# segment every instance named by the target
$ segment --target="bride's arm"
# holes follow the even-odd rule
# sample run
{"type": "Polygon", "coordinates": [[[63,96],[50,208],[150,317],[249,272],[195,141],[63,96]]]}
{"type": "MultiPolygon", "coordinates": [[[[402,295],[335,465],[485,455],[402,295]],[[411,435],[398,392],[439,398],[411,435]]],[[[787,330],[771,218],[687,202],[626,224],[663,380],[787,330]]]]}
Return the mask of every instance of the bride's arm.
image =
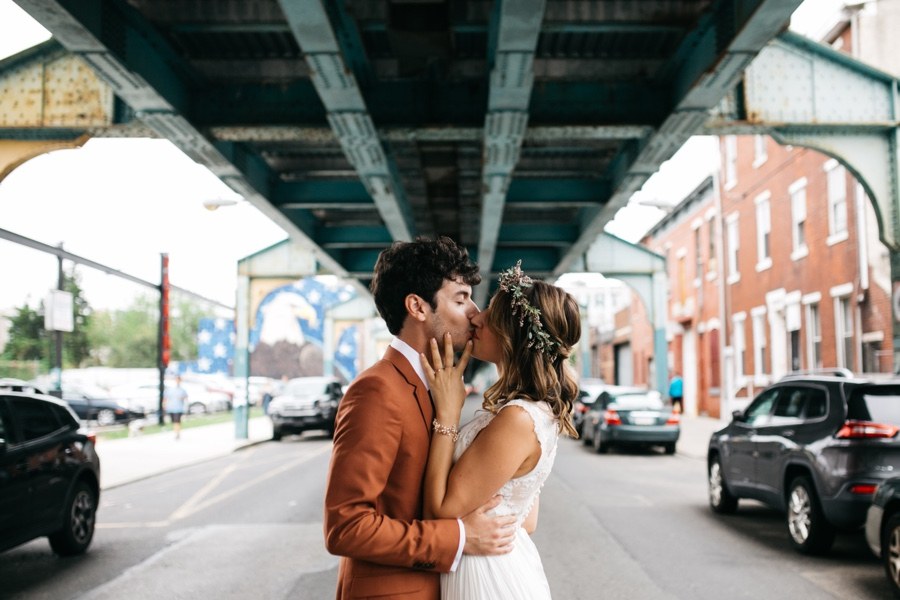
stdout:
{"type": "MultiPolygon", "coordinates": [[[[425,518],[460,518],[485,504],[509,479],[532,470],[540,456],[540,446],[535,435],[533,419],[522,407],[512,406],[503,410],[481,431],[456,464],[452,462],[454,443],[452,437],[435,431],[432,437],[425,477],[423,510],[425,518]]],[[[422,366],[428,379],[435,408],[435,419],[443,427],[457,427],[465,397],[462,375],[471,352],[471,342],[467,343],[459,362],[454,366],[451,340],[448,334],[444,339],[444,352],[442,357],[435,339],[431,343],[432,360],[431,364],[422,356],[422,366]]]]}

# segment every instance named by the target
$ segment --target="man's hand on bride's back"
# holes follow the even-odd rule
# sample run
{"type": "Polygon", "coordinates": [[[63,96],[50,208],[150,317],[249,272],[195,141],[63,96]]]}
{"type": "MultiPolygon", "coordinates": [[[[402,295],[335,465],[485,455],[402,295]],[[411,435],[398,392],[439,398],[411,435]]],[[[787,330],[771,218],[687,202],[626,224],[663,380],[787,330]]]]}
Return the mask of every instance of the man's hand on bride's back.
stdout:
{"type": "Polygon", "coordinates": [[[514,515],[495,516],[488,513],[502,501],[501,496],[496,495],[491,500],[462,518],[465,529],[465,542],[464,553],[472,555],[498,555],[508,553],[512,550],[516,531],[515,523],[516,519],[514,515]]]}

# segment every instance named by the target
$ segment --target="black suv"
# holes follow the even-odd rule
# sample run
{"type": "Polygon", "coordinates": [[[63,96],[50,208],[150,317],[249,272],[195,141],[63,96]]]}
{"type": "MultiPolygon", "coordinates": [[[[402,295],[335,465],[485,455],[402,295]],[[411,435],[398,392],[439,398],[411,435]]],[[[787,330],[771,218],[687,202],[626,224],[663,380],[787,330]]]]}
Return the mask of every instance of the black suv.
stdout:
{"type": "Polygon", "coordinates": [[[61,556],[83,553],[92,542],[99,497],[100,462],[96,453],[94,436],[81,430],[77,417],[65,403],[49,396],[23,392],[0,391],[0,552],[42,536],[48,536],[52,550],[61,556]]]}
{"type": "Polygon", "coordinates": [[[805,553],[824,553],[830,548],[837,530],[849,530],[863,526],[874,490],[880,482],[900,472],[900,380],[879,381],[871,379],[808,375],[787,377],[758,394],[744,412],[736,411],[730,424],[710,437],[708,452],[708,485],[710,506],[717,514],[736,511],[739,498],[752,498],[785,512],[789,539],[796,549],[805,553]]]}

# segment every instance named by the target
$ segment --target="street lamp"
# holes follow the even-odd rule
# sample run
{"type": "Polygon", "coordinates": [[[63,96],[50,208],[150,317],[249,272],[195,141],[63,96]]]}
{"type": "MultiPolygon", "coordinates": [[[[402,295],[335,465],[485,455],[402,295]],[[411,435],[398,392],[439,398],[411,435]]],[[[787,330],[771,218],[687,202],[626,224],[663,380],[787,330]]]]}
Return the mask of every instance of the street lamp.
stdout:
{"type": "Polygon", "coordinates": [[[230,206],[236,205],[239,200],[235,199],[216,198],[214,199],[207,199],[202,202],[204,208],[210,211],[214,211],[221,207],[230,206]]]}

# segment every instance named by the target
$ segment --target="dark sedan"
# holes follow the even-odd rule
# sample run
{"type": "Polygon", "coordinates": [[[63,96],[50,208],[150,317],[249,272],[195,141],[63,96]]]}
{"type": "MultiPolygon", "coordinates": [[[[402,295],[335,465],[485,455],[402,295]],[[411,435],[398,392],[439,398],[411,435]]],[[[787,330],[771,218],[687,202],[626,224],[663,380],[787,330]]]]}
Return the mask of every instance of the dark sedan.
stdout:
{"type": "Polygon", "coordinates": [[[73,410],[82,421],[96,421],[99,426],[107,426],[119,423],[126,424],[130,421],[145,417],[144,413],[129,409],[115,401],[101,388],[96,388],[85,386],[63,386],[63,399],[73,410]]]}
{"type": "Polygon", "coordinates": [[[896,598],[900,598],[900,477],[894,477],[881,483],[873,496],[872,503],[868,509],[865,530],[867,541],[873,553],[882,559],[886,576],[896,598]]]}
{"type": "Polygon", "coordinates": [[[591,444],[598,453],[605,453],[612,446],[662,446],[667,454],[674,454],[680,433],[680,418],[662,399],[658,392],[637,388],[614,386],[607,386],[587,412],[582,425],[582,437],[584,445],[591,444]]]}

